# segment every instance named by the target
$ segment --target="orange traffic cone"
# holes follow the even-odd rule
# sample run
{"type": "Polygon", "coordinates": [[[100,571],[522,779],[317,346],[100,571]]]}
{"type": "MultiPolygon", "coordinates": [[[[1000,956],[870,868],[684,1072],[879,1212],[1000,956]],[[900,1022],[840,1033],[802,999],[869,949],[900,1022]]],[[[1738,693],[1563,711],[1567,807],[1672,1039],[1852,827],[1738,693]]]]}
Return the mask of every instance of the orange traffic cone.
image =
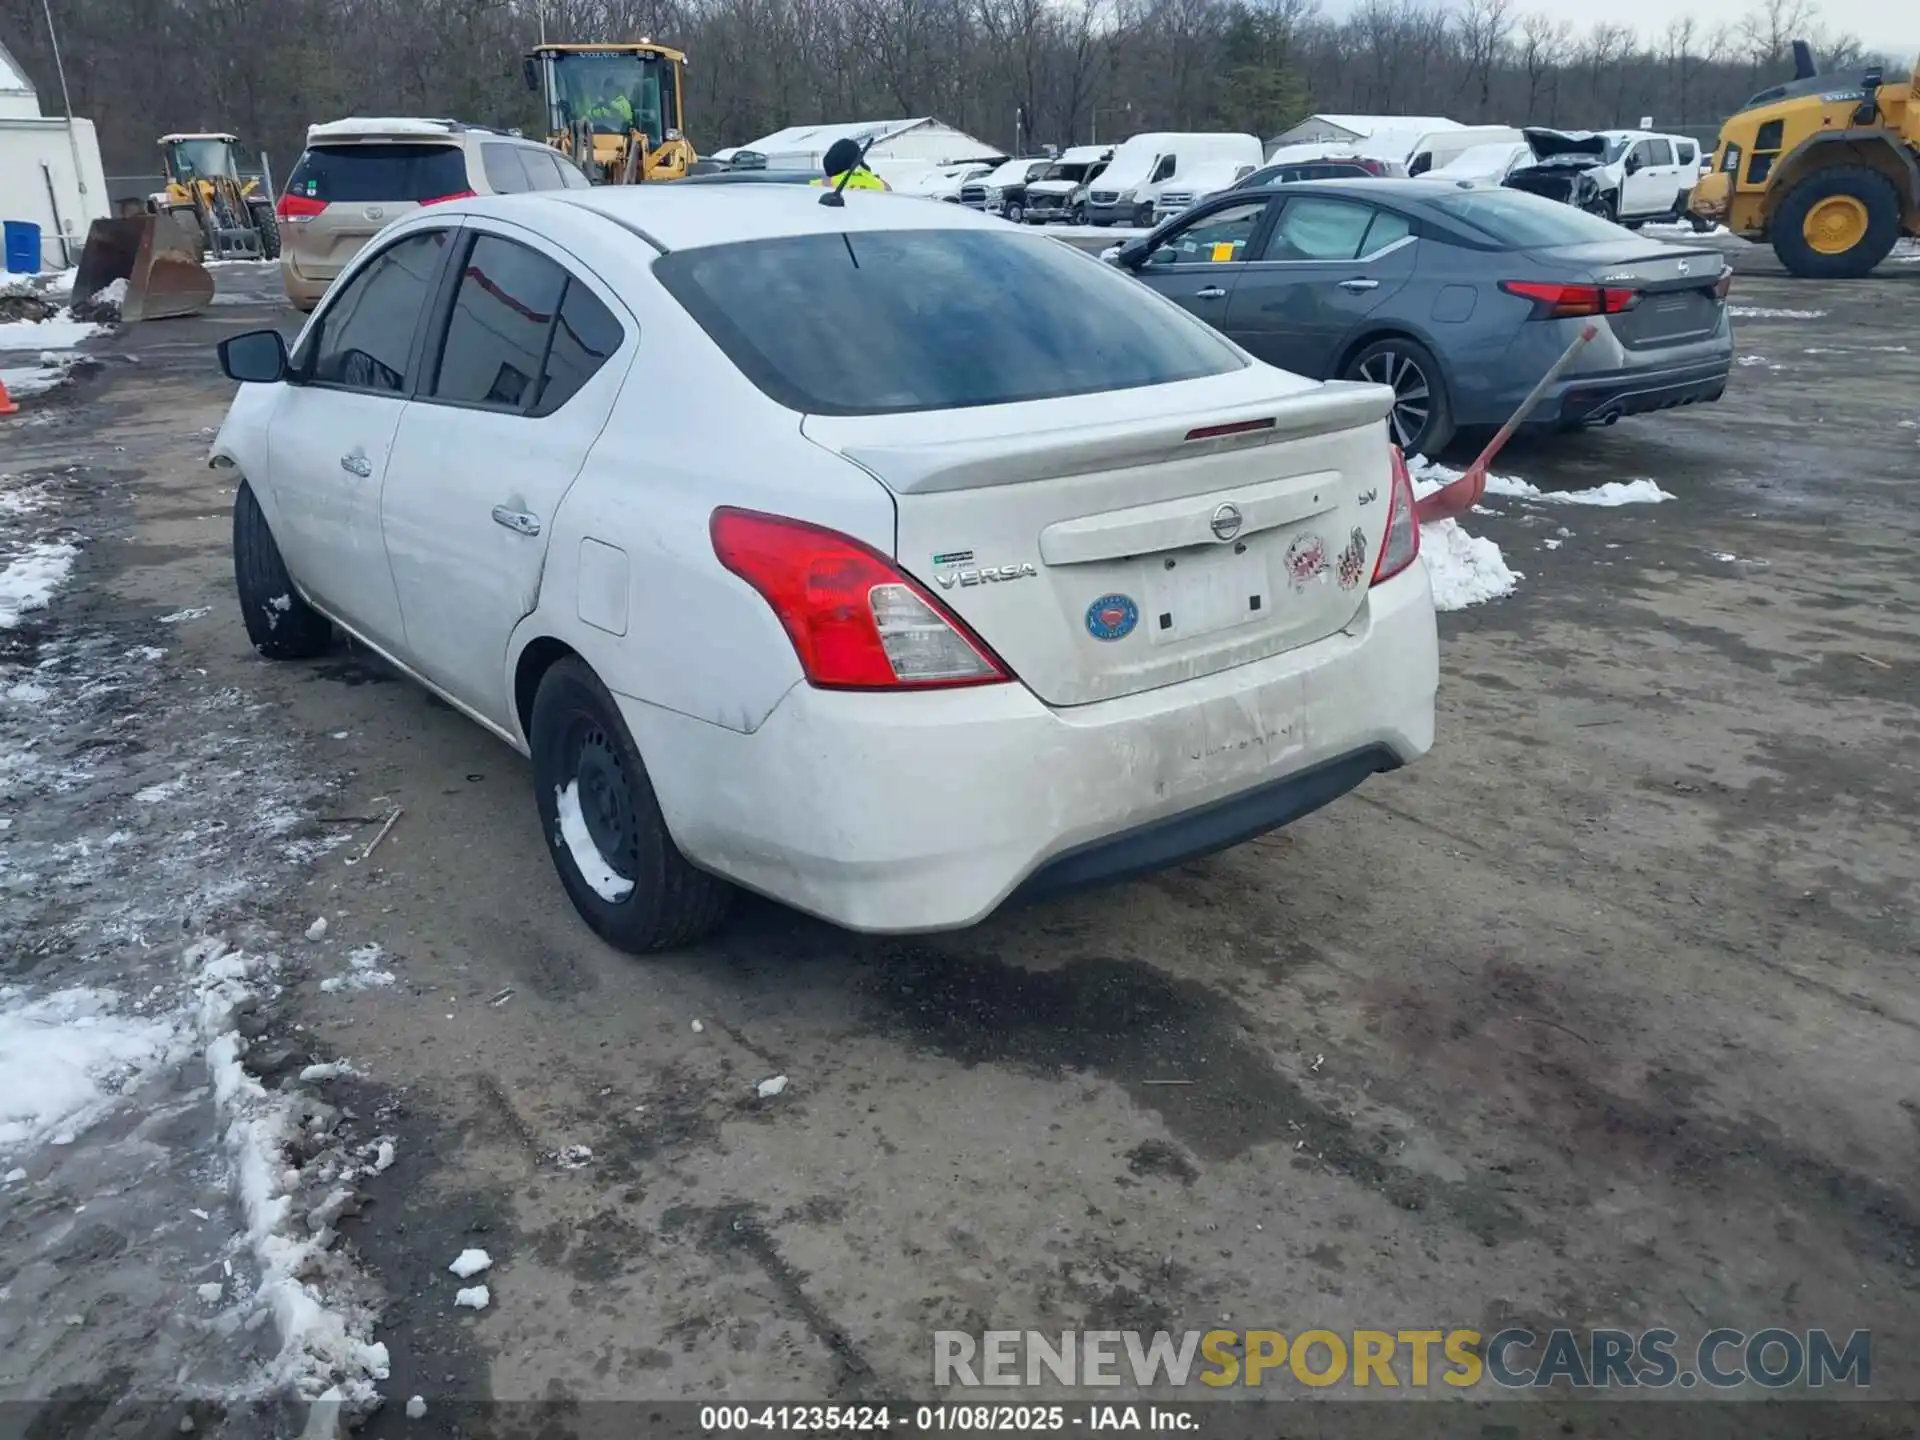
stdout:
{"type": "Polygon", "coordinates": [[[0,415],[7,415],[17,413],[19,408],[17,404],[12,400],[7,390],[4,380],[0,378],[0,415]]]}

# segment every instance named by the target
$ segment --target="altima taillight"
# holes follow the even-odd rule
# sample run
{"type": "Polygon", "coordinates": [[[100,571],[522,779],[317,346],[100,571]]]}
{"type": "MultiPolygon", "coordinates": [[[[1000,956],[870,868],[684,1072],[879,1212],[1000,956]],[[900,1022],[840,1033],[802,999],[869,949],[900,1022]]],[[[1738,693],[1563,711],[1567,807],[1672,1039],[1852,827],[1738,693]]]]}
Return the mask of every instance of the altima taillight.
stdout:
{"type": "Polygon", "coordinates": [[[1500,288],[1507,293],[1533,302],[1535,309],[1532,319],[1553,319],[1615,314],[1632,309],[1642,298],[1641,292],[1632,288],[1522,281],[1501,281],[1500,288]]]}
{"type": "Polygon", "coordinates": [[[1386,530],[1370,584],[1377,584],[1403,571],[1419,556],[1420,534],[1411,479],[1399,446],[1390,446],[1391,460],[1390,500],[1386,530]]]}
{"type": "Polygon", "coordinates": [[[719,563],[751,585],[771,607],[788,634],[808,681],[819,688],[873,690],[926,689],[1007,682],[1012,674],[964,622],[877,551],[843,534],[790,518],[725,507],[714,510],[709,531],[719,563]]]}

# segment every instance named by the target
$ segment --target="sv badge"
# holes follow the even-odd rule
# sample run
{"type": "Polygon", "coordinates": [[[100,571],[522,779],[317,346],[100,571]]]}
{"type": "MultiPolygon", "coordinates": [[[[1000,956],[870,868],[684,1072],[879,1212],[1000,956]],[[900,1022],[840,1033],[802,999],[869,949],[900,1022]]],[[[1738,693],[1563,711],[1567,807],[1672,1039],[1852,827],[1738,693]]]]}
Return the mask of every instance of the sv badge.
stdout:
{"type": "Polygon", "coordinates": [[[935,579],[942,588],[950,590],[956,587],[971,587],[984,584],[1018,580],[1026,578],[1037,578],[1037,568],[1029,562],[1020,564],[991,567],[973,567],[936,573],[935,579]]]}

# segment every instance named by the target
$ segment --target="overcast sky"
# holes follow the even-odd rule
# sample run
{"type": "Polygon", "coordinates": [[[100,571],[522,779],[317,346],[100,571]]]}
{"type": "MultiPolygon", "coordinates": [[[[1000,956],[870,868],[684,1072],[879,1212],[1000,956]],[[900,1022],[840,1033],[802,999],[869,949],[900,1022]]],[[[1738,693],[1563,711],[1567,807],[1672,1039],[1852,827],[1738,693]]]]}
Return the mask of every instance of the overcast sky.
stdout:
{"type": "MultiPolygon", "coordinates": [[[[1534,12],[1569,20],[1582,31],[1603,20],[1631,27],[1645,36],[1658,35],[1675,17],[1691,14],[1703,30],[1735,24],[1759,7],[1755,0],[1580,0],[1514,0],[1518,12],[1534,12]]],[[[1818,25],[1828,32],[1854,34],[1871,48],[1891,49],[1908,57],[1920,48],[1920,7],[1907,0],[1816,0],[1818,25]]],[[[1322,0],[1323,11],[1337,15],[1353,10],[1358,0],[1322,0]]]]}

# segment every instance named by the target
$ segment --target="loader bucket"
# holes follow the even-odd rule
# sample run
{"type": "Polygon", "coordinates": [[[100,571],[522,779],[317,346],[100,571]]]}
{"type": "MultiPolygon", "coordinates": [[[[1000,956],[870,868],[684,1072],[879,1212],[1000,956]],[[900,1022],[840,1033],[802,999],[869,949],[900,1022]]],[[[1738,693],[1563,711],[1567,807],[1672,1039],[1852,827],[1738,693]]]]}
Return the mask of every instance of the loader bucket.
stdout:
{"type": "Polygon", "coordinates": [[[199,314],[211,304],[215,282],[199,260],[200,236],[192,221],[176,215],[144,215],[95,221],[91,224],[73,289],[73,303],[82,303],[118,279],[127,283],[119,308],[124,323],[199,314]]]}

